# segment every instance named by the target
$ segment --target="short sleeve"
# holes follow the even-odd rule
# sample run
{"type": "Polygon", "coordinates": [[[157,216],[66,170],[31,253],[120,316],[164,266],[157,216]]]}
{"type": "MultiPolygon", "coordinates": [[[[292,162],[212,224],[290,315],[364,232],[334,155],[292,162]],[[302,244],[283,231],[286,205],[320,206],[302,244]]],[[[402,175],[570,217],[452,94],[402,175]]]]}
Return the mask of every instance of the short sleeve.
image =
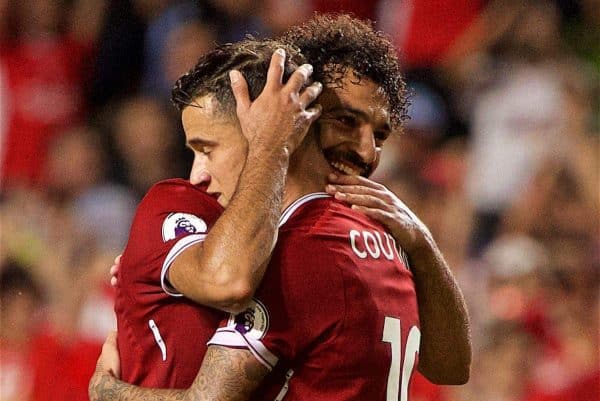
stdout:
{"type": "Polygon", "coordinates": [[[167,278],[168,270],[175,259],[185,250],[195,244],[203,242],[209,229],[221,212],[219,204],[203,191],[183,180],[168,180],[160,183],[151,188],[140,204],[132,225],[129,242],[124,254],[124,258],[149,266],[156,266],[157,271],[148,272],[155,280],[160,276],[160,283],[163,291],[172,296],[182,296],[170,284],[167,278]]]}
{"type": "MultiPolygon", "coordinates": [[[[161,286],[168,295],[179,297],[184,295],[180,293],[168,282],[168,271],[172,264],[181,253],[193,245],[203,242],[206,238],[206,234],[189,234],[183,236],[173,245],[166,257],[162,265],[160,277],[161,286]]],[[[189,215],[195,217],[197,216],[189,215]]]]}
{"type": "Polygon", "coordinates": [[[308,351],[325,345],[337,335],[341,329],[345,314],[346,303],[342,275],[338,265],[345,256],[328,247],[328,242],[307,234],[281,235],[267,271],[251,305],[247,310],[224,321],[208,344],[249,349],[262,364],[271,369],[282,359],[289,361],[305,356],[308,351]]]}

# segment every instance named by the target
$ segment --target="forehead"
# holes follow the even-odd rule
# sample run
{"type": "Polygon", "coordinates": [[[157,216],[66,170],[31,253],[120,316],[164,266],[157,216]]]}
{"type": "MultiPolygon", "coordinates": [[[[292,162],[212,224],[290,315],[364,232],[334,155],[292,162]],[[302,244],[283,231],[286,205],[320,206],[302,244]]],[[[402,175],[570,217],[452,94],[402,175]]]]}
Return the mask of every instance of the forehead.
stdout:
{"type": "Polygon", "coordinates": [[[217,100],[211,95],[196,98],[193,103],[183,109],[181,116],[183,127],[188,141],[191,136],[198,137],[212,136],[215,140],[228,132],[222,130],[222,126],[237,126],[236,120],[233,117],[226,114],[217,100]]]}
{"type": "Polygon", "coordinates": [[[384,89],[372,81],[364,77],[359,80],[350,70],[341,81],[341,85],[337,83],[332,83],[326,85],[319,100],[323,107],[324,112],[341,109],[354,109],[360,111],[375,120],[389,122],[390,116],[390,107],[385,95],[384,89]]]}
{"type": "Polygon", "coordinates": [[[206,95],[195,98],[189,105],[182,110],[182,119],[185,118],[186,120],[202,118],[219,119],[227,119],[227,115],[222,111],[222,107],[214,95],[206,95]]]}

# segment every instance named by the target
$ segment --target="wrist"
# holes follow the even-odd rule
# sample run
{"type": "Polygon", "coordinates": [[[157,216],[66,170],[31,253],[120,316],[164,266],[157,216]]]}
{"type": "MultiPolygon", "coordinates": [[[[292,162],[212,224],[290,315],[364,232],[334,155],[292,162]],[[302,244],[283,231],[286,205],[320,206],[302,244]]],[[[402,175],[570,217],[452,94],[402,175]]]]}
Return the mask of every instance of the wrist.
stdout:
{"type": "Polygon", "coordinates": [[[247,161],[251,163],[255,161],[261,162],[266,162],[271,163],[277,165],[282,165],[287,166],[289,162],[290,154],[287,146],[280,145],[279,145],[249,147],[247,161]]]}

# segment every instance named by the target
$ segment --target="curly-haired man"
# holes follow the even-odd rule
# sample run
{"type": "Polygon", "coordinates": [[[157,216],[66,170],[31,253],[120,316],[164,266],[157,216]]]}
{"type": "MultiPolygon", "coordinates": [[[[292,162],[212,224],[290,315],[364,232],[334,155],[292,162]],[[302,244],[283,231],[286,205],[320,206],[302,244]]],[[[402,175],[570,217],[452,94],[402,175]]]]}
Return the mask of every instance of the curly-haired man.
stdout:
{"type": "MultiPolygon", "coordinates": [[[[314,77],[326,84],[319,101],[323,109],[321,118],[290,158],[282,221],[278,242],[263,281],[248,309],[237,315],[226,318],[211,340],[201,368],[191,388],[187,391],[151,390],[129,387],[109,377],[111,394],[122,400],[226,399],[231,400],[248,399],[253,392],[256,399],[362,400],[407,400],[409,383],[419,350],[421,335],[426,342],[419,357],[425,360],[424,374],[435,381],[461,383],[468,377],[470,350],[467,321],[463,301],[452,277],[426,227],[387,189],[366,179],[378,164],[381,147],[388,136],[399,127],[406,114],[406,96],[397,59],[389,42],[369,25],[345,16],[333,17],[321,16],[288,31],[283,40],[297,45],[314,65],[314,77]],[[335,198],[355,204],[362,214],[318,192],[332,173],[336,184],[328,188],[335,198]],[[456,372],[446,372],[431,362],[447,351],[456,372]],[[395,240],[410,259],[412,272],[408,269],[405,255],[398,251],[395,240]],[[442,339],[434,337],[435,329],[439,329],[442,339]],[[365,214],[384,224],[367,219],[365,214]]],[[[216,97],[204,95],[218,92],[193,92],[190,99],[207,109],[216,97]]],[[[236,102],[244,102],[239,81],[232,81],[236,102]]],[[[170,283],[180,290],[176,277],[169,275],[170,283]]],[[[95,391],[109,382],[97,380],[95,391]]],[[[198,112],[186,107],[184,114],[198,112]]]]}

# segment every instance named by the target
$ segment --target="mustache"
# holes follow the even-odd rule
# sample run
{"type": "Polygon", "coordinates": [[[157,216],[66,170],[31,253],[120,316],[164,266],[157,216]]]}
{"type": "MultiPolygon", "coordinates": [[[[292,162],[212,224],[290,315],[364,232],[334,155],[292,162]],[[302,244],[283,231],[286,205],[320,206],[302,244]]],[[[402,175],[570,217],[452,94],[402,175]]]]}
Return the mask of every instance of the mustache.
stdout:
{"type": "Polygon", "coordinates": [[[360,155],[355,152],[349,150],[345,151],[337,150],[333,148],[329,148],[327,149],[323,149],[323,153],[326,159],[336,161],[346,162],[356,167],[361,171],[360,175],[367,178],[371,175],[375,168],[374,163],[369,163],[364,160],[360,155]]]}

